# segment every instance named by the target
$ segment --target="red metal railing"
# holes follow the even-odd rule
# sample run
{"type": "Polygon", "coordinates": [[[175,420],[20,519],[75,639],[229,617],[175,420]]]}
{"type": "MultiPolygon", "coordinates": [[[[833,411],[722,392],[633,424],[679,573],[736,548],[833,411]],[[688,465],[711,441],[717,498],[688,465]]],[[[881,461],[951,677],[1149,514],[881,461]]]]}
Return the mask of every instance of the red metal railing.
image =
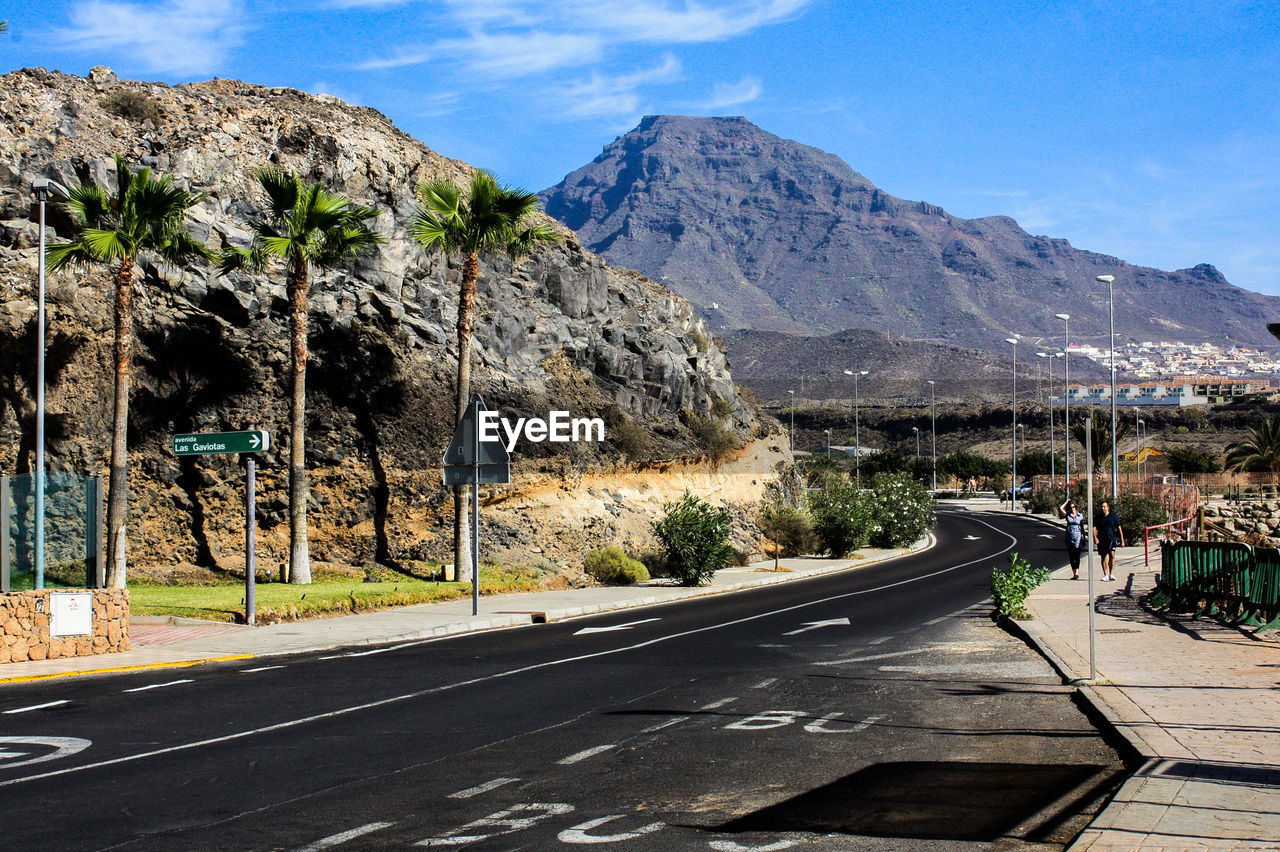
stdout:
{"type": "Polygon", "coordinates": [[[1185,538],[1189,529],[1195,523],[1196,517],[1192,516],[1175,521],[1163,524],[1149,526],[1144,528],[1144,564],[1149,566],[1150,562],[1149,560],[1150,554],[1149,549],[1150,535],[1152,530],[1179,527],[1178,532],[1185,538]]]}

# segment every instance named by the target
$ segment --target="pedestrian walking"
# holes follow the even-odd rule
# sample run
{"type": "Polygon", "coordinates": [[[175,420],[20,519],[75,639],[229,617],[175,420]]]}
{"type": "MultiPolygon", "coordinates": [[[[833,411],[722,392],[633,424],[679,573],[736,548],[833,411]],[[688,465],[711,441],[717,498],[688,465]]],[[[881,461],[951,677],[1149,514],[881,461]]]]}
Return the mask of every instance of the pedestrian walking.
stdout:
{"type": "Polygon", "coordinates": [[[1087,526],[1087,519],[1077,508],[1072,500],[1068,499],[1059,508],[1060,516],[1065,519],[1065,544],[1072,573],[1071,579],[1075,580],[1080,579],[1078,575],[1081,555],[1086,547],[1085,531],[1087,526]]]}
{"type": "Polygon", "coordinates": [[[1118,517],[1111,509],[1109,501],[1102,501],[1101,506],[1101,517],[1093,529],[1093,536],[1100,558],[1104,581],[1114,581],[1115,555],[1115,548],[1125,546],[1122,528],[1118,517]]]}

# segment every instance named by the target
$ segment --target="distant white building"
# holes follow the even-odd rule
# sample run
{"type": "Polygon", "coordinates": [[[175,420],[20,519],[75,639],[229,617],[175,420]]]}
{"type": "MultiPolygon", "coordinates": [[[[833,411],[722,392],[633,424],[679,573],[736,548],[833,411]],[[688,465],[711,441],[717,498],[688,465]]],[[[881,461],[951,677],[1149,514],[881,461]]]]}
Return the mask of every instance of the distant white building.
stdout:
{"type": "MultiPolygon", "coordinates": [[[[1213,402],[1221,402],[1265,389],[1254,382],[1211,376],[1196,376],[1186,379],[1165,382],[1116,383],[1116,404],[1122,406],[1180,406],[1203,405],[1213,402]]],[[[1111,405],[1111,391],[1109,383],[1104,385],[1073,386],[1067,391],[1071,405],[1107,406],[1111,405]]],[[[1051,405],[1064,405],[1064,398],[1060,395],[1051,398],[1051,405]]]]}

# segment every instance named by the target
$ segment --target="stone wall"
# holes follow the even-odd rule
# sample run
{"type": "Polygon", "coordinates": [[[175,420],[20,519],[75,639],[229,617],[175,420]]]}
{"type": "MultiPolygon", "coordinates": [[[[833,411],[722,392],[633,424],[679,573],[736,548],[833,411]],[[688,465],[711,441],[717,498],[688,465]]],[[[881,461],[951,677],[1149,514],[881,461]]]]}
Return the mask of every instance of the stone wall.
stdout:
{"type": "Polygon", "coordinates": [[[92,634],[88,636],[52,637],[50,631],[51,596],[62,593],[50,590],[24,591],[0,594],[0,663],[50,659],[125,651],[129,649],[129,591],[124,589],[88,590],[92,595],[92,634]]]}

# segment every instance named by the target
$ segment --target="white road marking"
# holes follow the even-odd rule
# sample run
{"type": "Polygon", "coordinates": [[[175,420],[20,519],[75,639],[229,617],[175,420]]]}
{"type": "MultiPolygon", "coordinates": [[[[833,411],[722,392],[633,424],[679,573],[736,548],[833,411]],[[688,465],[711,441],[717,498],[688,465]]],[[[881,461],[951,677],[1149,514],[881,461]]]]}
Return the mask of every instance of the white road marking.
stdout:
{"type": "Polygon", "coordinates": [[[639,625],[661,620],[660,618],[650,618],[633,622],[617,625],[602,627],[589,627],[581,629],[572,635],[579,635],[626,630],[639,625]]]}
{"type": "Polygon", "coordinates": [[[700,712],[714,710],[739,700],[737,697],[728,697],[702,706],[697,710],[700,712]]]}
{"type": "Polygon", "coordinates": [[[575,809],[573,805],[561,803],[518,804],[437,836],[419,841],[416,846],[460,846],[526,829],[550,817],[568,814],[575,809]],[[473,833],[484,829],[499,829],[485,833],[473,833]],[[474,832],[470,834],[462,834],[468,831],[474,832]]]}
{"type": "Polygon", "coordinates": [[[871,645],[878,645],[890,640],[893,637],[889,636],[885,636],[871,641],[866,644],[871,645]]]}
{"type": "Polygon", "coordinates": [[[319,660],[329,660],[342,658],[344,655],[338,654],[340,655],[331,655],[323,656],[316,658],[319,660]]]}
{"type": "Polygon", "coordinates": [[[123,690],[123,692],[128,693],[145,691],[158,688],[161,688],[193,682],[193,679],[181,679],[164,683],[152,684],[145,686],[123,690]]]}
{"type": "Polygon", "coordinates": [[[772,678],[772,677],[764,680],[757,684],[752,687],[754,689],[759,689],[766,688],[777,682],[778,678],[772,678]]]}
{"type": "Polygon", "coordinates": [[[912,655],[922,653],[928,649],[921,648],[892,652],[888,652],[871,655],[846,657],[834,660],[814,662],[813,665],[840,665],[852,663],[877,660],[912,655]]]}
{"type": "Polygon", "coordinates": [[[500,777],[480,785],[450,794],[448,798],[459,799],[470,798],[499,788],[511,783],[518,782],[520,778],[500,777]]]}
{"type": "Polygon", "coordinates": [[[3,711],[6,714],[14,714],[49,708],[69,703],[69,700],[56,700],[37,705],[3,711]]]}
{"type": "Polygon", "coordinates": [[[833,626],[851,626],[850,618],[845,618],[831,619],[805,623],[803,627],[783,634],[785,636],[791,636],[826,627],[833,626]]]}
{"type": "Polygon", "coordinates": [[[1048,534],[1042,534],[1044,533],[1038,535],[1038,537],[1048,539],[1052,539],[1056,538],[1056,536],[1048,534]]]}
{"type": "MultiPolygon", "coordinates": [[[[52,747],[54,751],[44,755],[17,762],[4,764],[5,769],[44,762],[71,756],[83,750],[92,744],[90,740],[81,738],[69,737],[4,736],[0,738],[0,747],[8,746],[32,744],[40,746],[52,747]]],[[[14,756],[23,756],[30,752],[10,752],[14,756]]]]}
{"type": "Polygon", "coordinates": [[[764,730],[791,725],[799,718],[806,715],[806,711],[798,710],[768,710],[725,726],[725,730],[732,730],[749,731],[764,730]]]}
{"type": "Polygon", "coordinates": [[[347,831],[332,835],[300,848],[295,852],[316,852],[337,846],[348,841],[382,829],[395,824],[394,822],[373,822],[347,831]]]}
{"type": "Polygon", "coordinates": [[[688,720],[690,716],[679,716],[644,729],[640,732],[646,734],[655,732],[688,720]]]}
{"type": "MultiPolygon", "coordinates": [[[[474,678],[454,682],[260,727],[74,767],[0,781],[0,787],[23,783],[90,769],[96,769],[271,733],[316,722],[441,693],[530,672],[639,650],[677,639],[743,624],[841,600],[866,595],[909,584],[933,579],[979,561],[1002,555],[1016,546],[1016,538],[977,518],[972,518],[974,522],[982,524],[1008,538],[1011,542],[1004,549],[968,562],[872,588],[830,596],[740,618],[657,637],[630,645],[534,663],[474,678]]],[[[886,560],[882,564],[917,555],[923,550],[886,560]]],[[[439,637],[425,642],[448,641],[456,637],[439,637]]]]}
{"type": "Polygon", "coordinates": [[[800,841],[790,841],[784,840],[761,846],[745,846],[731,840],[716,840],[710,842],[710,847],[717,852],[780,852],[796,845],[800,841]]]}
{"type": "Polygon", "coordinates": [[[277,669],[285,668],[287,666],[281,665],[276,665],[272,666],[265,666],[254,668],[239,670],[243,673],[255,673],[277,669]]]}
{"type": "Polygon", "coordinates": [[[598,746],[575,753],[556,762],[561,765],[571,765],[582,761],[603,753],[616,747],[615,743],[598,746]]]}
{"type": "Polygon", "coordinates": [[[866,729],[881,719],[884,715],[873,715],[850,727],[833,729],[825,727],[826,723],[844,714],[840,712],[834,712],[805,725],[804,730],[809,733],[821,733],[834,734],[857,733],[866,729]]]}
{"type": "Polygon", "coordinates": [[[971,535],[966,535],[963,540],[970,541],[975,541],[980,540],[980,537],[975,536],[971,535]]]}
{"type": "Polygon", "coordinates": [[[350,652],[340,656],[347,657],[359,657],[379,654],[415,646],[423,643],[420,641],[416,641],[362,652],[350,652]]]}
{"type": "Polygon", "coordinates": [[[645,825],[630,832],[626,832],[610,835],[591,835],[586,833],[590,830],[617,819],[621,819],[625,815],[611,815],[587,821],[557,834],[557,839],[564,843],[577,844],[590,844],[613,843],[634,839],[661,829],[666,823],[656,822],[645,825]]]}

